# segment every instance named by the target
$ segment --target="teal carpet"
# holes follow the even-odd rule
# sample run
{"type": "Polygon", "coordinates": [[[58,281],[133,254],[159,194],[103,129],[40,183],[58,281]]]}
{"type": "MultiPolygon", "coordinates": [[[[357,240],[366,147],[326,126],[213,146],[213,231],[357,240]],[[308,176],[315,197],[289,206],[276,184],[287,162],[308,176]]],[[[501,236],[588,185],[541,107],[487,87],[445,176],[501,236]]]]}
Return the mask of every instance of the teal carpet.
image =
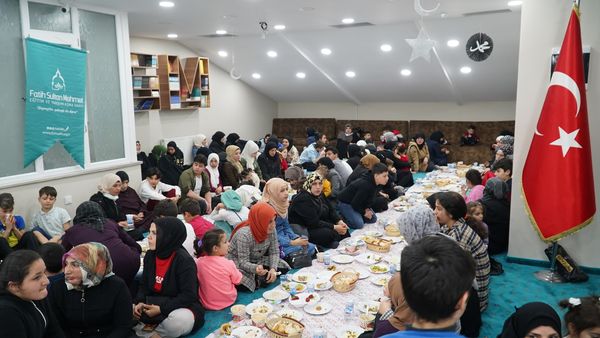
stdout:
{"type": "MultiPolygon", "coordinates": [[[[590,279],[587,283],[575,284],[568,283],[562,284],[551,284],[539,281],[533,276],[534,272],[541,270],[540,267],[511,263],[507,263],[505,254],[494,257],[503,265],[505,273],[499,276],[491,276],[490,301],[488,308],[483,315],[483,326],[481,332],[481,337],[496,337],[500,332],[505,319],[513,312],[515,307],[533,301],[542,301],[554,307],[562,318],[564,314],[557,305],[560,300],[571,297],[580,297],[595,294],[600,294],[600,275],[590,274],[590,279]]],[[[219,328],[221,324],[231,319],[229,308],[219,311],[207,311],[205,317],[206,322],[203,328],[189,337],[202,338],[219,328]]],[[[262,289],[254,293],[239,293],[236,304],[249,304],[255,299],[261,297],[263,292],[268,289],[262,289]]],[[[277,286],[273,284],[269,289],[277,286]]]]}

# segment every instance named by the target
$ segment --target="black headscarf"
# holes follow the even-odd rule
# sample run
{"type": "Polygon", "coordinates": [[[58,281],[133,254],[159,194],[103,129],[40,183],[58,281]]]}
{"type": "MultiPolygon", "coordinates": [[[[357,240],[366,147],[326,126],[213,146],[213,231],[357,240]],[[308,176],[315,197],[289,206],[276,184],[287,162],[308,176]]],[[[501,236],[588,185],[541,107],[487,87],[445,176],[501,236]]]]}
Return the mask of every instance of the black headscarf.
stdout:
{"type": "Polygon", "coordinates": [[[187,236],[186,229],[182,221],[175,217],[167,216],[155,220],[157,232],[156,239],[156,248],[155,253],[158,258],[165,259],[169,257],[172,253],[181,248],[187,236]]]}
{"type": "Polygon", "coordinates": [[[85,201],[78,206],[76,210],[76,214],[72,223],[87,226],[100,232],[104,231],[105,216],[104,211],[98,203],[91,201],[85,201]]]}
{"type": "Polygon", "coordinates": [[[167,155],[173,157],[175,160],[180,159],[181,159],[181,163],[177,163],[175,164],[181,165],[183,164],[183,160],[184,156],[182,151],[181,150],[174,141],[171,141],[167,143],[167,148],[171,147],[175,149],[175,153],[171,155],[167,150],[167,155]]]}
{"type": "Polygon", "coordinates": [[[277,144],[273,142],[268,142],[265,147],[265,153],[264,151],[265,157],[266,157],[270,159],[277,158],[278,158],[278,156],[276,152],[275,156],[270,156],[269,151],[272,149],[277,149],[277,144]]]}
{"type": "Polygon", "coordinates": [[[501,334],[496,337],[499,338],[523,338],[532,330],[541,326],[548,326],[554,328],[559,335],[561,335],[561,321],[555,310],[550,306],[544,303],[538,302],[531,302],[533,303],[528,303],[517,309],[505,322],[501,334]]]}
{"type": "Polygon", "coordinates": [[[221,144],[223,144],[222,141],[223,137],[225,137],[225,133],[221,132],[222,131],[218,131],[214,133],[211,138],[213,140],[211,141],[217,142],[221,144]]]}
{"type": "Polygon", "coordinates": [[[422,149],[425,145],[426,144],[425,139],[425,134],[423,132],[419,132],[414,135],[413,139],[419,148],[420,149],[422,149]],[[423,144],[419,145],[417,142],[418,137],[419,138],[423,138],[424,141],[423,144]]]}
{"type": "Polygon", "coordinates": [[[231,134],[227,135],[226,142],[226,146],[233,145],[237,145],[237,143],[240,138],[240,136],[236,133],[229,133],[231,134]]]}
{"type": "Polygon", "coordinates": [[[441,144],[442,142],[442,138],[444,138],[444,134],[440,131],[435,131],[431,134],[430,139],[431,140],[435,141],[441,144]]]}

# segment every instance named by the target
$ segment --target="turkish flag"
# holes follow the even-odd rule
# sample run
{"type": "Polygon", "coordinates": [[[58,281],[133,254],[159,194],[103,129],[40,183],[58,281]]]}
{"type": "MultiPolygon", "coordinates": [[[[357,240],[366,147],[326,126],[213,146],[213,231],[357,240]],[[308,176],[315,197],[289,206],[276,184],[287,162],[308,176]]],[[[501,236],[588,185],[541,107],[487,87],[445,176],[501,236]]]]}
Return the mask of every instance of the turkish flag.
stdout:
{"type": "Polygon", "coordinates": [[[584,76],[581,35],[578,8],[574,5],[555,69],[551,79],[524,167],[522,181],[523,194],[530,217],[543,241],[555,241],[582,228],[590,223],[595,212],[595,199],[586,96],[584,76]]]}

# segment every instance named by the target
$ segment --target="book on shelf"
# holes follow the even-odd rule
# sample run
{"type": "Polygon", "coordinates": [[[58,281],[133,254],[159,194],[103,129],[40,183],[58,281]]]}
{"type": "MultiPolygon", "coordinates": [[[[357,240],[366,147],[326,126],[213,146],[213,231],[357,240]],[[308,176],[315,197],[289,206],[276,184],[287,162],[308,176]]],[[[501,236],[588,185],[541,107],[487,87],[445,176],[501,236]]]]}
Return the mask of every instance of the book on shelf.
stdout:
{"type": "Polygon", "coordinates": [[[134,76],[133,79],[133,87],[136,88],[142,88],[143,84],[142,77],[134,76]]]}
{"type": "Polygon", "coordinates": [[[192,91],[191,96],[192,100],[200,100],[201,94],[200,88],[196,87],[192,89],[192,91]]]}
{"type": "Polygon", "coordinates": [[[152,90],[151,95],[151,96],[159,98],[157,97],[161,96],[159,95],[159,91],[157,90],[152,90]]]}
{"type": "Polygon", "coordinates": [[[139,60],[137,55],[133,54],[132,54],[130,58],[131,60],[131,66],[134,67],[139,67],[139,60]]]}
{"type": "Polygon", "coordinates": [[[154,100],[152,99],[147,99],[143,100],[140,100],[135,107],[135,110],[150,110],[154,104],[154,100]]]}
{"type": "Polygon", "coordinates": [[[200,106],[202,107],[206,107],[208,106],[207,102],[208,104],[208,97],[206,95],[202,95],[200,98],[200,106]]]}
{"type": "Polygon", "coordinates": [[[155,89],[159,89],[159,82],[157,77],[153,77],[149,78],[149,87],[147,88],[155,89]]]}
{"type": "Polygon", "coordinates": [[[201,86],[202,90],[208,90],[209,86],[209,78],[207,76],[203,76],[202,78],[201,76],[201,86]]]}

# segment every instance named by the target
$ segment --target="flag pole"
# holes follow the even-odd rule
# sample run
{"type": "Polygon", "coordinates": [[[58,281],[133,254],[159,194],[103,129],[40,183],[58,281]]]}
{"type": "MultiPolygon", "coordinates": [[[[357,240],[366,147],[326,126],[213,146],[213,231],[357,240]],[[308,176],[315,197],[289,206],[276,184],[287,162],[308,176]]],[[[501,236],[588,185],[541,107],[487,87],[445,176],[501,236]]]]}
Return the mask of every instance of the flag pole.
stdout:
{"type": "Polygon", "coordinates": [[[558,245],[557,241],[552,241],[552,251],[551,255],[550,260],[551,265],[549,270],[543,270],[535,272],[534,276],[539,280],[551,283],[563,283],[564,281],[563,279],[557,271],[556,262],[556,258],[558,249],[558,245]]]}

